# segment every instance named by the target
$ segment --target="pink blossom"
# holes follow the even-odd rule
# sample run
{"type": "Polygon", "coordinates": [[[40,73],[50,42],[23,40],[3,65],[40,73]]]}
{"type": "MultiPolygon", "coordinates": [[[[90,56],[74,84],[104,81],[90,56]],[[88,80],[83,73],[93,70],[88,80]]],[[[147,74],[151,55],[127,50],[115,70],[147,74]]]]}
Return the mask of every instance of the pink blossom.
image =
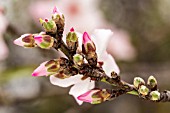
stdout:
{"type": "Polygon", "coordinates": [[[83,94],[88,91],[94,88],[95,82],[90,80],[90,78],[88,78],[84,80],[80,79],[84,76],[79,74],[78,75],[72,76],[69,78],[63,79],[57,78],[54,76],[50,76],[50,80],[52,84],[62,87],[67,87],[72,86],[69,92],[70,95],[74,95],[73,96],[76,100],[79,105],[80,105],[84,102],[79,100],[78,101],[77,97],[82,94],[83,94]]]}
{"type": "Polygon", "coordinates": [[[59,0],[54,2],[48,1],[34,2],[32,6],[31,4],[30,11],[31,13],[36,22],[37,20],[37,19],[41,17],[46,18],[44,17],[49,16],[50,18],[51,13],[48,11],[55,5],[53,4],[57,4],[57,6],[63,13],[66,19],[65,26],[64,34],[66,34],[72,26],[74,26],[78,32],[82,32],[87,31],[90,33],[91,33],[97,28],[111,28],[113,32],[114,30],[114,35],[112,35],[107,46],[107,48],[108,52],[114,56],[117,60],[128,61],[129,61],[133,60],[136,56],[136,51],[132,43],[131,42],[129,34],[122,30],[115,27],[113,26],[115,25],[110,25],[104,18],[104,17],[99,9],[98,10],[99,1],[95,0],[59,0]]]}
{"type": "MultiPolygon", "coordinates": [[[[107,44],[109,41],[112,34],[111,30],[99,29],[100,30],[95,30],[95,31],[91,37],[95,44],[97,48],[96,49],[96,53],[97,51],[99,61],[100,61],[104,62],[103,67],[103,68],[110,78],[110,75],[113,70],[114,71],[119,74],[120,71],[113,57],[109,54],[108,54],[106,50],[107,44]]],[[[50,76],[50,80],[52,84],[62,87],[68,87],[72,85],[73,85],[70,90],[69,94],[74,96],[74,97],[80,106],[83,102],[84,101],[79,100],[78,97],[79,96],[94,88],[95,84],[95,82],[90,80],[89,76],[88,78],[84,80],[80,79],[84,76],[79,74],[78,75],[72,76],[69,78],[61,79],[54,76],[50,76]]],[[[77,34],[79,38],[79,45],[83,45],[82,44],[83,36],[81,33],[77,33],[77,34]]],[[[81,50],[81,46],[80,47],[81,50]]]]}

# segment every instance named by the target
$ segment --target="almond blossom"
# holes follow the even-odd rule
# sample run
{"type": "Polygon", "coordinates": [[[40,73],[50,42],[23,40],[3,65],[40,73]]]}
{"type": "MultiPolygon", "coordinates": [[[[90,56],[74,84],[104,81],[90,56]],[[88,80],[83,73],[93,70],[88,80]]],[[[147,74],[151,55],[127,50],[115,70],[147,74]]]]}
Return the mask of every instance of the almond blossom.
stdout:
{"type": "Polygon", "coordinates": [[[114,56],[115,59],[123,61],[132,61],[136,56],[136,51],[132,43],[131,42],[131,38],[129,34],[125,30],[116,28],[114,24],[110,25],[105,19],[102,13],[98,8],[98,7],[100,3],[98,0],[60,0],[56,1],[35,1],[30,7],[30,15],[31,13],[33,19],[39,24],[37,20],[37,19],[41,17],[44,18],[47,16],[50,16],[51,14],[49,11],[54,4],[56,4],[59,9],[65,14],[66,21],[64,35],[73,25],[78,32],[83,32],[86,30],[91,33],[96,29],[103,28],[111,28],[114,33],[114,37],[112,34],[112,38],[110,38],[109,42],[107,45],[107,51],[114,56]]]}
{"type": "MultiPolygon", "coordinates": [[[[119,74],[119,69],[115,61],[111,55],[107,53],[106,48],[107,44],[111,37],[112,33],[110,30],[100,29],[99,30],[95,30],[94,34],[90,37],[85,36],[87,35],[87,32],[83,33],[86,34],[86,35],[83,35],[79,33],[77,33],[79,38],[79,45],[83,45],[80,43],[86,43],[86,41],[89,42],[89,40],[93,40],[97,48],[96,47],[96,52],[98,56],[98,61],[104,62],[103,67],[103,68],[106,72],[107,75],[110,76],[110,74],[113,70],[114,71],[119,74]],[[82,37],[84,36],[84,40],[80,37],[82,37]],[[101,41],[96,41],[99,40],[101,41]]],[[[96,83],[89,78],[89,77],[84,80],[82,80],[83,75],[78,74],[78,75],[71,76],[67,78],[62,79],[53,75],[50,76],[50,80],[52,84],[62,87],[67,87],[72,86],[69,92],[69,94],[74,96],[74,97],[80,106],[83,102],[83,101],[78,100],[77,97],[86,92],[94,88],[95,84],[96,83]]],[[[37,69],[36,68],[32,75],[35,76],[40,76],[47,75],[47,68],[45,67],[45,63],[47,62],[43,62],[37,69]]]]}

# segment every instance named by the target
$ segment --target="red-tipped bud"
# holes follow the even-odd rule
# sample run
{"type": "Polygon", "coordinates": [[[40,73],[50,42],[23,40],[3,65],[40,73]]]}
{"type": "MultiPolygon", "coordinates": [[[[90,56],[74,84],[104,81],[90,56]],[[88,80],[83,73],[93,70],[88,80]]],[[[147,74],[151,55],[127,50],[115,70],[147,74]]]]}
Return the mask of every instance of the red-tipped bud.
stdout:
{"type": "Polygon", "coordinates": [[[78,46],[78,37],[76,33],[74,32],[74,28],[73,27],[69,30],[71,31],[67,34],[66,38],[66,42],[68,47],[71,51],[76,51],[78,46]]]}
{"type": "Polygon", "coordinates": [[[96,49],[95,45],[91,39],[91,38],[88,34],[87,32],[84,32],[83,36],[83,40],[82,51],[86,56],[86,58],[89,64],[93,66],[96,66],[97,64],[97,58],[96,49]]]}
{"type": "Polygon", "coordinates": [[[55,33],[56,33],[57,27],[55,23],[55,21],[47,19],[44,19],[44,20],[40,18],[39,20],[43,27],[46,32],[55,33]]]}
{"type": "Polygon", "coordinates": [[[53,22],[54,20],[56,24],[59,23],[65,24],[64,23],[64,16],[59,10],[56,6],[55,6],[53,10],[52,18],[53,22]]]}

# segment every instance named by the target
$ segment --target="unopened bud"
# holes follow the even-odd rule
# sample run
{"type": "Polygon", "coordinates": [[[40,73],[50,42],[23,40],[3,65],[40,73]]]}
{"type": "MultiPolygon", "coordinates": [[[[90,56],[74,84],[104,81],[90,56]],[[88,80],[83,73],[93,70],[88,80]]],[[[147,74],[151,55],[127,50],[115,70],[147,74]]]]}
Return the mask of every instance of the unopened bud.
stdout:
{"type": "Polygon", "coordinates": [[[46,76],[54,74],[58,72],[60,68],[60,65],[59,60],[55,59],[56,60],[52,60],[44,62],[41,64],[40,65],[40,66],[36,68],[32,74],[32,76],[46,76]]]}
{"type": "Polygon", "coordinates": [[[36,46],[33,36],[34,38],[33,34],[25,34],[23,35],[17,39],[15,41],[14,39],[14,44],[16,44],[16,45],[28,48],[35,47],[36,46]]]}
{"type": "Polygon", "coordinates": [[[39,20],[43,27],[46,32],[55,33],[56,33],[57,27],[54,21],[53,20],[45,19],[44,20],[40,18],[40,20],[39,20]]]}
{"type": "Polygon", "coordinates": [[[148,79],[147,84],[151,89],[156,89],[157,87],[157,81],[155,77],[154,76],[150,76],[148,79]]]}
{"type": "Polygon", "coordinates": [[[55,6],[53,10],[52,19],[56,24],[61,23],[63,26],[64,24],[65,19],[63,14],[58,10],[56,6],[55,6]]]}
{"type": "Polygon", "coordinates": [[[48,49],[52,47],[54,43],[54,38],[48,35],[35,35],[34,38],[35,42],[40,48],[44,49],[48,49]]]}
{"type": "Polygon", "coordinates": [[[75,54],[73,57],[73,61],[75,64],[80,66],[81,65],[82,65],[84,60],[82,55],[78,54],[75,54]]]}
{"type": "Polygon", "coordinates": [[[82,51],[86,56],[86,58],[89,64],[93,66],[96,66],[97,64],[97,57],[95,44],[93,42],[87,32],[84,32],[83,36],[83,40],[82,51]]]}
{"type": "Polygon", "coordinates": [[[145,85],[141,85],[139,88],[138,92],[140,93],[138,94],[142,94],[144,96],[148,95],[149,91],[149,90],[145,85]]]}
{"type": "Polygon", "coordinates": [[[108,90],[104,89],[102,90],[96,89],[92,90],[91,90],[79,96],[78,95],[78,99],[82,101],[91,103],[92,104],[98,104],[103,102],[109,99],[111,94],[106,91],[108,90]]]}
{"type": "Polygon", "coordinates": [[[160,99],[160,93],[157,91],[153,91],[150,93],[151,99],[151,100],[156,101],[160,99]]]}
{"type": "Polygon", "coordinates": [[[139,88],[140,85],[145,85],[145,81],[140,77],[135,77],[133,83],[136,88],[139,88]]]}
{"type": "Polygon", "coordinates": [[[72,51],[76,51],[76,50],[78,46],[78,39],[77,35],[74,31],[74,28],[71,28],[69,33],[68,33],[66,37],[66,41],[68,48],[72,51]]]}

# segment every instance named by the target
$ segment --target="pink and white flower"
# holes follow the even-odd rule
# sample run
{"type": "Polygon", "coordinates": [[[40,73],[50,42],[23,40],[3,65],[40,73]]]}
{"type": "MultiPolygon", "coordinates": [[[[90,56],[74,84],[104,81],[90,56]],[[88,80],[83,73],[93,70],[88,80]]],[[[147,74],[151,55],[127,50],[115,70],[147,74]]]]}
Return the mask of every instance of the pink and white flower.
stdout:
{"type": "Polygon", "coordinates": [[[99,4],[100,4],[99,0],[60,0],[56,1],[52,1],[54,2],[49,1],[45,1],[41,2],[37,1],[33,3],[30,7],[30,13],[35,21],[37,21],[37,19],[41,17],[46,18],[44,17],[49,16],[50,18],[51,12],[48,11],[56,4],[59,9],[61,10],[65,17],[65,27],[64,34],[66,34],[73,25],[77,31],[80,32],[89,31],[87,32],[91,33],[95,30],[93,29],[106,28],[111,28],[113,32],[114,30],[114,35],[109,41],[107,48],[108,48],[108,52],[113,55],[115,59],[123,61],[131,61],[135,59],[137,53],[132,43],[131,44],[130,36],[127,32],[117,28],[113,25],[110,25],[105,19],[102,13],[98,8],[99,4]]]}
{"type": "MultiPolygon", "coordinates": [[[[113,70],[114,71],[119,74],[120,72],[120,71],[114,59],[111,55],[107,53],[106,48],[109,41],[113,33],[112,34],[111,30],[99,29],[101,30],[95,30],[95,31],[91,38],[94,42],[96,46],[96,51],[98,56],[98,60],[104,62],[103,67],[103,68],[108,76],[111,77],[110,74],[113,70]]],[[[88,78],[84,80],[80,79],[84,76],[79,74],[77,75],[69,77],[71,78],[62,79],[56,78],[54,75],[50,76],[50,80],[52,84],[62,87],[67,87],[72,86],[69,92],[69,94],[74,96],[74,97],[80,106],[83,102],[84,101],[80,101],[77,97],[81,95],[94,88],[95,84],[95,82],[90,80],[90,78],[88,78]]],[[[77,32],[79,39],[79,45],[82,45],[82,38],[79,37],[82,37],[82,34],[78,33],[77,32]]]]}

